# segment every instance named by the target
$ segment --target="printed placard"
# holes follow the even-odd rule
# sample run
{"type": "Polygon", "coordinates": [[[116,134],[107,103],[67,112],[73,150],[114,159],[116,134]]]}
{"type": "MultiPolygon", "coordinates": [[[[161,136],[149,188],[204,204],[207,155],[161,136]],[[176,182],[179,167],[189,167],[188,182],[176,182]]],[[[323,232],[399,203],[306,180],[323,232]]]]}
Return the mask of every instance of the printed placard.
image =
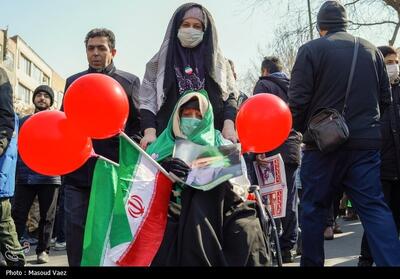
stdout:
{"type": "Polygon", "coordinates": [[[260,188],[260,193],[262,197],[263,201],[271,212],[274,218],[280,218],[285,217],[286,213],[287,193],[287,187],[285,170],[284,163],[280,154],[272,156],[265,159],[266,163],[263,165],[258,164],[255,160],[254,166],[257,178],[260,188]]]}

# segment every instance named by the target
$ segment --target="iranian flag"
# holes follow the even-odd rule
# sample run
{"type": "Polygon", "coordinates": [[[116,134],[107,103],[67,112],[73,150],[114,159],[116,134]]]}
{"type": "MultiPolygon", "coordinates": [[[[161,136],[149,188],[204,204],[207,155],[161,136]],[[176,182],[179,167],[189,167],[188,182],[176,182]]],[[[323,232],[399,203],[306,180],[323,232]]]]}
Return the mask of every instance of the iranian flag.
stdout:
{"type": "Polygon", "coordinates": [[[167,221],[167,214],[172,184],[168,177],[162,173],[159,165],[125,135],[121,133],[120,140],[120,157],[119,168],[99,158],[96,164],[93,180],[86,225],[85,229],[82,266],[149,266],[153,259],[162,241],[167,221]]]}

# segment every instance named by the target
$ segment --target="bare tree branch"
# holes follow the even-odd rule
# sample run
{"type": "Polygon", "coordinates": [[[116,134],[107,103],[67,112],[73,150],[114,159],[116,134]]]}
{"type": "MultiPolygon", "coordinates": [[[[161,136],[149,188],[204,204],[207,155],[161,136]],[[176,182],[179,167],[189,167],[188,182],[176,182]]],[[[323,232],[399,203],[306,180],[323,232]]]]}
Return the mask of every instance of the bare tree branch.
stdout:
{"type": "Polygon", "coordinates": [[[386,24],[392,24],[397,25],[398,23],[399,22],[391,21],[385,21],[377,22],[365,23],[349,21],[350,23],[354,25],[365,26],[381,25],[386,24]]]}
{"type": "Polygon", "coordinates": [[[398,23],[397,23],[393,34],[391,39],[389,41],[389,45],[392,46],[393,46],[395,41],[400,28],[400,13],[398,13],[398,19],[399,19],[398,23]]]}
{"type": "Polygon", "coordinates": [[[350,6],[355,4],[361,1],[359,0],[354,1],[349,3],[344,4],[344,6],[350,6]]]}
{"type": "MultiPolygon", "coordinates": [[[[275,55],[279,57],[284,65],[284,70],[289,74],[296,58],[298,48],[303,44],[310,39],[310,32],[317,32],[314,27],[316,23],[309,24],[309,17],[307,13],[307,1],[280,0],[279,7],[287,7],[285,14],[281,8],[281,17],[283,21],[275,31],[274,41],[262,50],[259,51],[259,56],[256,62],[252,61],[252,67],[242,80],[246,85],[247,92],[251,92],[257,79],[259,72],[262,59],[264,56],[275,55]]],[[[349,29],[359,32],[370,29],[372,31],[377,32],[375,38],[380,36],[388,41],[389,45],[394,45],[398,36],[400,29],[400,0],[341,0],[346,8],[349,18],[351,19],[349,29]]],[[[276,1],[266,0],[247,0],[248,7],[252,7],[256,9],[263,7],[268,11],[278,12],[276,1]]],[[[310,8],[312,16],[315,18],[321,4],[325,2],[324,0],[313,0],[310,8]]]]}

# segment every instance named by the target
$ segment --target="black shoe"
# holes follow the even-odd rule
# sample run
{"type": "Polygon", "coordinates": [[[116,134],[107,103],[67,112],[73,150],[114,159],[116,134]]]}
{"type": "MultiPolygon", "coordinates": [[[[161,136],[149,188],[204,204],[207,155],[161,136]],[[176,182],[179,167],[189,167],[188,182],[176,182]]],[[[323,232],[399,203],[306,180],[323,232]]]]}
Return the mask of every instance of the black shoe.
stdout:
{"type": "Polygon", "coordinates": [[[342,234],[343,232],[340,226],[337,222],[334,223],[333,232],[335,234],[342,234]]]}
{"type": "Polygon", "coordinates": [[[372,267],[373,263],[373,260],[372,259],[361,256],[360,255],[359,260],[357,266],[360,267],[372,267]]]}
{"type": "Polygon", "coordinates": [[[334,232],[333,227],[329,226],[327,227],[326,228],[324,232],[324,239],[327,240],[333,240],[334,238],[334,232]]]}
{"type": "Polygon", "coordinates": [[[281,251],[282,261],[284,263],[293,263],[294,261],[294,256],[291,250],[283,250],[281,251]]]}
{"type": "Polygon", "coordinates": [[[346,209],[344,208],[340,208],[338,213],[338,217],[341,217],[346,215],[346,209]]]}

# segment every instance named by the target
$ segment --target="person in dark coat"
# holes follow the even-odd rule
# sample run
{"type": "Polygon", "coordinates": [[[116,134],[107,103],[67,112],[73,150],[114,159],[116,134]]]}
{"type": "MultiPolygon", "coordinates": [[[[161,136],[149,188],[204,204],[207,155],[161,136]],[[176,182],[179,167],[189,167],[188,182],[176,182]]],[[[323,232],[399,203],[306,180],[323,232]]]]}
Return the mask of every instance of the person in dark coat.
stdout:
{"type": "Polygon", "coordinates": [[[20,267],[25,265],[25,258],[23,250],[18,240],[18,236],[16,230],[14,221],[11,215],[11,207],[10,198],[14,197],[15,183],[15,179],[16,165],[18,156],[17,148],[18,126],[19,122],[17,116],[14,112],[13,105],[13,94],[12,87],[9,81],[6,71],[0,67],[0,214],[0,251],[4,258],[7,266],[18,266],[20,267]]]}
{"type": "Polygon", "coordinates": [[[159,51],[146,65],[146,71],[140,91],[140,111],[142,116],[141,127],[144,132],[141,146],[144,150],[149,143],[153,142],[167,126],[168,120],[179,97],[187,90],[207,90],[213,109],[215,117],[215,128],[221,131],[225,138],[235,143],[237,139],[234,124],[237,107],[236,99],[238,94],[234,77],[231,67],[228,61],[223,55],[219,47],[216,28],[213,18],[207,9],[198,4],[188,3],[179,7],[175,12],[170,21],[162,44],[159,51]]]}
{"type": "MultiPolygon", "coordinates": [[[[266,158],[280,153],[284,162],[287,185],[287,196],[286,213],[285,217],[280,219],[282,227],[282,233],[280,237],[280,247],[282,251],[282,262],[287,263],[294,262],[294,246],[297,242],[297,232],[298,228],[297,213],[297,201],[296,188],[294,184],[295,172],[300,164],[302,135],[293,129],[292,129],[286,141],[276,149],[269,152],[256,155],[256,160],[260,165],[264,165],[268,162],[265,161],[266,158]]],[[[267,93],[275,95],[281,98],[284,102],[288,103],[288,98],[287,94],[289,86],[289,78],[282,70],[282,64],[278,57],[265,57],[262,62],[261,69],[262,75],[259,79],[254,88],[253,95],[261,93],[267,93]]],[[[253,183],[257,184],[255,180],[253,183]]]]}
{"type": "MultiPolygon", "coordinates": [[[[113,59],[116,54],[115,43],[115,37],[112,31],[107,29],[93,29],[86,35],[85,42],[86,52],[89,65],[89,69],[68,78],[66,82],[65,93],[74,81],[80,77],[90,73],[99,73],[107,75],[119,82],[127,95],[129,102],[129,113],[127,122],[125,126],[124,132],[136,141],[140,141],[140,118],[138,106],[138,93],[140,85],[139,78],[130,73],[119,70],[114,66],[113,59]]],[[[80,168],[64,177],[64,183],[66,230],[66,236],[68,261],[70,266],[79,266],[81,261],[84,229],[94,168],[96,159],[92,157],[80,168]]],[[[105,157],[115,162],[119,162],[119,140],[118,135],[111,138],[99,140],[92,140],[95,153],[105,157]]]]}
{"type": "Polygon", "coordinates": [[[378,266],[400,266],[400,244],[391,212],[384,200],[380,179],[380,155],[381,135],[379,118],[391,102],[390,85],[382,55],[376,47],[362,38],[358,38],[359,47],[354,74],[347,103],[345,118],[350,134],[349,139],[333,152],[322,153],[317,147],[314,140],[306,130],[311,116],[321,108],[333,108],[341,112],[344,106],[344,100],[356,43],[356,38],[346,32],[348,21],[345,8],[338,1],[326,1],[320,8],[317,18],[317,25],[321,38],[313,40],[300,47],[292,73],[289,91],[289,104],[293,118],[293,128],[304,134],[305,148],[301,166],[301,177],[303,189],[302,203],[302,251],[301,266],[324,266],[324,231],[328,212],[334,196],[343,186],[359,216],[364,227],[374,260],[378,266]]]}
{"type": "Polygon", "coordinates": [[[4,69],[0,68],[0,79],[1,77],[0,84],[1,85],[0,104],[0,157],[5,152],[12,137],[14,129],[14,117],[15,117],[13,108],[12,91],[11,85],[9,82],[8,77],[4,69]]]}
{"type": "MultiPolygon", "coordinates": [[[[38,264],[43,264],[49,262],[50,241],[54,223],[58,192],[58,188],[61,184],[61,180],[60,176],[46,176],[35,172],[28,167],[19,156],[17,164],[16,181],[16,191],[12,211],[12,215],[16,225],[18,236],[21,240],[24,233],[28,214],[31,207],[36,196],[38,197],[40,213],[40,218],[38,230],[38,243],[36,248],[37,260],[38,264]]],[[[35,114],[42,111],[49,110],[53,104],[54,100],[54,93],[50,86],[42,85],[36,88],[33,93],[32,101],[35,107],[35,114]]],[[[20,127],[23,127],[24,123],[33,115],[27,115],[20,120],[20,127]]]]}
{"type": "MultiPolygon", "coordinates": [[[[400,225],[400,139],[399,135],[400,127],[400,118],[399,109],[400,105],[399,62],[398,55],[395,49],[390,46],[382,46],[377,48],[382,52],[391,84],[393,101],[389,108],[383,113],[381,120],[382,125],[381,127],[383,142],[381,149],[381,180],[384,197],[386,202],[392,211],[397,230],[399,233],[400,225]]],[[[365,232],[362,239],[361,250],[358,266],[372,266],[374,261],[370,250],[365,232]]]]}

